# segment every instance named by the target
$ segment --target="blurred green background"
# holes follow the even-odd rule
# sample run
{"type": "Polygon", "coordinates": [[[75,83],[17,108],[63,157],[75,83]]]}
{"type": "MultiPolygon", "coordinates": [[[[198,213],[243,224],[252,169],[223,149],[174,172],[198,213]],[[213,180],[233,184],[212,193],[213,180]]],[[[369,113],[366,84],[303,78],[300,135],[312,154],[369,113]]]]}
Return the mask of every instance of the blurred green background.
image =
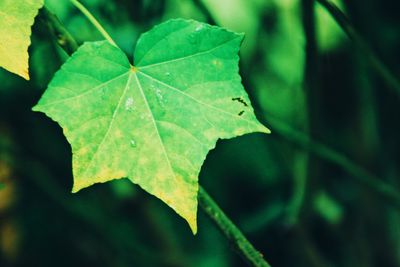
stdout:
{"type": "MultiPolygon", "coordinates": [[[[367,58],[347,37],[321,5],[316,4],[315,15],[316,48],[311,53],[318,58],[307,66],[301,0],[82,0],[131,59],[136,41],[140,34],[168,18],[183,17],[213,23],[247,35],[241,50],[241,74],[259,119],[273,130],[271,135],[253,134],[230,140],[219,141],[216,149],[210,152],[201,171],[200,182],[261,252],[273,267],[359,267],[400,267],[400,210],[354,177],[351,171],[312,153],[293,138],[299,132],[339,152],[383,181],[399,188],[400,158],[399,148],[400,118],[399,97],[371,67],[367,58]],[[311,88],[306,85],[310,78],[313,82],[311,88]],[[313,72],[305,80],[307,70],[313,72]]],[[[0,181],[3,185],[0,191],[0,266],[167,266],[222,267],[246,265],[200,209],[199,214],[199,233],[194,237],[186,223],[168,207],[125,179],[94,186],[72,195],[71,149],[58,125],[41,114],[32,112],[31,108],[38,100],[53,75],[67,58],[65,52],[58,47],[42,21],[37,18],[33,30],[30,64],[31,81],[27,82],[0,69],[0,181]]],[[[395,0],[343,1],[336,2],[349,16],[355,27],[394,74],[400,75],[400,6],[395,0]]],[[[67,0],[46,0],[46,6],[56,15],[79,42],[98,40],[103,38],[67,0]]]]}

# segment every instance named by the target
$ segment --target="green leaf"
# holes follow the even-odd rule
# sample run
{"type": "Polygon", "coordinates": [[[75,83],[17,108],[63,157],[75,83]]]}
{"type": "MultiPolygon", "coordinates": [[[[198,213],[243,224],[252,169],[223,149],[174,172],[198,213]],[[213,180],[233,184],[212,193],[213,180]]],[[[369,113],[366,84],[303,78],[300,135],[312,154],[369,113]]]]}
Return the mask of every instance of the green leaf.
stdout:
{"type": "Polygon", "coordinates": [[[28,49],[30,43],[31,27],[37,14],[39,9],[43,6],[43,0],[0,0],[0,13],[1,17],[0,22],[0,67],[2,67],[9,71],[29,80],[28,61],[29,60],[28,49]]]}
{"type": "Polygon", "coordinates": [[[238,52],[243,36],[223,29],[191,20],[176,19],[161,24],[141,36],[137,43],[135,55],[135,67],[131,66],[123,52],[105,41],[86,43],[78,49],[55,76],[39,103],[32,110],[43,112],[59,123],[72,147],[73,156],[74,192],[96,183],[126,177],[166,203],[187,221],[195,234],[197,227],[196,221],[197,205],[198,175],[202,164],[209,150],[214,148],[218,138],[230,138],[252,132],[270,132],[256,118],[238,74],[238,52]]]}

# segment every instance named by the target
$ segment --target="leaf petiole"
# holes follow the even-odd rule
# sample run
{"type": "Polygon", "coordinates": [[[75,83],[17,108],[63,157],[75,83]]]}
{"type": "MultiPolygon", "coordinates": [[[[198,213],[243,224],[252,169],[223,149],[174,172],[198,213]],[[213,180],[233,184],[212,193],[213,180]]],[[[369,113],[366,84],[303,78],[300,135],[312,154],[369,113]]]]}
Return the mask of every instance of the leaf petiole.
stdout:
{"type": "Polygon", "coordinates": [[[90,12],[84,5],[77,0],[70,0],[71,3],[83,13],[83,15],[87,17],[87,18],[92,24],[100,33],[105,39],[113,45],[117,47],[119,47],[99,22],[90,12]]]}

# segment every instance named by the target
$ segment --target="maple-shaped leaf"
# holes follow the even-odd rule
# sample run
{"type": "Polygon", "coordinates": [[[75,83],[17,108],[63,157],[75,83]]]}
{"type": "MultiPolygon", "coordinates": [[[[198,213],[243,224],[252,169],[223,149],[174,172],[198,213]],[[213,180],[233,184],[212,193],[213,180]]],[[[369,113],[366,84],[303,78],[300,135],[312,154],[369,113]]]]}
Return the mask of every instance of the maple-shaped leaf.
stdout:
{"type": "Polygon", "coordinates": [[[122,51],[105,41],[86,43],[79,48],[57,73],[34,110],[43,112],[60,124],[72,148],[73,156],[74,192],[96,183],[126,177],[166,203],[187,221],[195,234],[197,228],[196,220],[197,206],[198,176],[202,164],[209,150],[214,148],[218,138],[230,138],[252,132],[270,132],[257,121],[238,73],[238,51],[244,35],[191,20],[175,19],[159,25],[141,36],[137,43],[134,68],[122,51]]]}
{"type": "Polygon", "coordinates": [[[34,22],[34,19],[38,13],[38,11],[43,5],[43,0],[0,0],[0,67],[2,67],[9,71],[29,80],[28,61],[29,61],[28,48],[30,44],[31,28],[34,22]]]}

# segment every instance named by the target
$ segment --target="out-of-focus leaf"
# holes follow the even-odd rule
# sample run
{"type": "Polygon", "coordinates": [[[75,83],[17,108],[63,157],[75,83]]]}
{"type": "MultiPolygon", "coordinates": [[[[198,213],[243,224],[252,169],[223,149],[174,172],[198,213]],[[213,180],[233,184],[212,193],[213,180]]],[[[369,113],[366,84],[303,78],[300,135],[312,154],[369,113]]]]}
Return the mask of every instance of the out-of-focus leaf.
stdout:
{"type": "Polygon", "coordinates": [[[253,77],[258,88],[257,94],[262,108],[267,112],[274,115],[278,118],[294,124],[301,124],[304,118],[304,94],[302,88],[305,56],[304,47],[305,41],[301,23],[301,19],[298,0],[294,1],[280,1],[276,2],[276,21],[273,28],[263,36],[261,45],[265,47],[264,58],[265,69],[253,77]]]}
{"type": "Polygon", "coordinates": [[[43,4],[43,0],[21,0],[17,1],[11,0],[0,0],[0,13],[1,17],[0,22],[0,66],[11,72],[16,74],[28,80],[29,80],[28,61],[29,61],[28,48],[30,44],[31,27],[39,10],[43,4]]]}
{"type": "Polygon", "coordinates": [[[320,192],[315,196],[314,201],[314,207],[317,212],[327,221],[332,224],[336,224],[340,222],[342,220],[343,216],[343,210],[341,206],[332,198],[326,193],[324,192],[320,192]]]}
{"type": "MultiPolygon", "coordinates": [[[[316,27],[317,31],[318,43],[319,48],[323,51],[327,51],[331,50],[335,48],[343,42],[346,36],[343,31],[338,24],[332,17],[326,9],[319,4],[316,4],[316,27]]],[[[341,0],[333,0],[332,2],[337,5],[343,11],[343,4],[341,0]]]]}
{"type": "Polygon", "coordinates": [[[260,24],[260,11],[262,10],[256,2],[249,0],[221,0],[217,1],[211,0],[202,0],[218,24],[219,25],[229,28],[238,32],[246,32],[246,38],[243,44],[243,48],[241,51],[244,61],[247,62],[254,50],[257,44],[257,36],[260,24]]]}

